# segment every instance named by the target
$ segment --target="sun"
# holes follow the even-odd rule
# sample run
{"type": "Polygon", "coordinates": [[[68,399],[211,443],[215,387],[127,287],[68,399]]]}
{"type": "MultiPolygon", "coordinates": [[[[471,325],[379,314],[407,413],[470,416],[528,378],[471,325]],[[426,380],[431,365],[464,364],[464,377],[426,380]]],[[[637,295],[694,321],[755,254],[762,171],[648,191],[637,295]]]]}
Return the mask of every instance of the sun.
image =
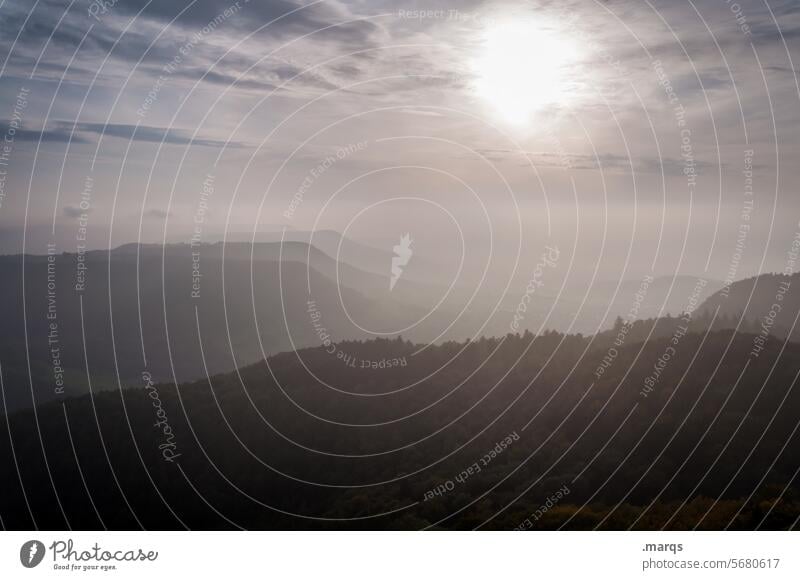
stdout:
{"type": "Polygon", "coordinates": [[[509,20],[492,24],[485,31],[480,55],[473,62],[476,93],[487,101],[498,115],[511,124],[524,125],[528,123],[533,113],[545,105],[561,102],[566,98],[565,85],[567,67],[577,59],[577,48],[566,36],[532,21],[509,20]]]}

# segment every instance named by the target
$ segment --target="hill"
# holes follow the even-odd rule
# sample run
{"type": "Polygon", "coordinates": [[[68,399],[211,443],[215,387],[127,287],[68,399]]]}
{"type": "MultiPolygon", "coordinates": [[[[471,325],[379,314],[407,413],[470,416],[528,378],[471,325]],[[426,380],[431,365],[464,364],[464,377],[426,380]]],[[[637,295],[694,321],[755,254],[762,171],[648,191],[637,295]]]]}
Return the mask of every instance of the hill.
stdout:
{"type": "MultiPolygon", "coordinates": [[[[718,310],[718,316],[726,326],[735,326],[741,321],[755,332],[764,332],[782,338],[789,334],[800,308],[800,272],[790,275],[769,273],[734,282],[711,295],[699,308],[700,315],[711,316],[718,310]]],[[[800,329],[795,329],[792,333],[792,340],[800,339],[800,329]]]]}
{"type": "MultiPolygon", "coordinates": [[[[422,315],[418,308],[404,303],[401,293],[387,297],[383,290],[380,303],[366,295],[388,286],[389,280],[334,261],[312,246],[296,242],[285,244],[167,245],[125,245],[109,252],[65,253],[37,256],[0,256],[0,357],[15,387],[7,392],[7,406],[12,409],[32,404],[31,389],[36,403],[87,392],[91,383],[98,389],[138,383],[142,371],[147,370],[157,380],[182,382],[217,373],[228,372],[279,351],[322,343],[308,309],[309,300],[323,316],[326,333],[338,340],[363,336],[363,332],[352,323],[343,307],[359,313],[360,325],[376,327],[383,324],[403,326],[408,318],[422,315]],[[354,286],[337,283],[337,273],[354,286]]],[[[418,291],[409,284],[408,292],[418,291]]]]}
{"type": "Polygon", "coordinates": [[[740,529],[788,527],[800,514],[795,477],[800,466],[796,448],[800,345],[769,343],[759,356],[751,356],[754,336],[718,331],[623,346],[599,378],[595,374],[608,349],[592,347],[590,339],[551,332],[422,347],[400,339],[340,343],[334,353],[320,347],[277,355],[233,373],[183,385],[153,384],[144,376],[139,387],[68,399],[14,414],[0,428],[0,462],[19,467],[1,472],[0,513],[7,528],[100,528],[224,529],[235,527],[262,529],[551,528],[609,528],[740,529]]]}

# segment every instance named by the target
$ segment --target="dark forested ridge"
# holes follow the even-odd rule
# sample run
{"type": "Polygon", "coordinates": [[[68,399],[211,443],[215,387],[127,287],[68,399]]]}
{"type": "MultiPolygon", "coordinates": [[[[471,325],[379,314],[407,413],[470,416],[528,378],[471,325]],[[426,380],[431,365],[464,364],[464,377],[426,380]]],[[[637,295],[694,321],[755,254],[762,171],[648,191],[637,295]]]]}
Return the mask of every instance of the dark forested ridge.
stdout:
{"type": "Polygon", "coordinates": [[[350,342],[277,355],[239,371],[188,384],[151,384],[145,375],[141,386],[67,399],[12,414],[0,429],[1,478],[0,515],[8,528],[219,528],[452,529],[629,528],[721,529],[787,528],[800,516],[797,478],[800,345],[770,339],[757,355],[752,354],[755,335],[722,330],[628,342],[616,348],[606,340],[550,332],[422,347],[400,339],[350,342]]]}
{"type": "Polygon", "coordinates": [[[762,329],[762,324],[767,325],[766,332],[783,338],[791,334],[791,339],[796,341],[800,336],[800,329],[792,327],[800,307],[800,297],[796,290],[800,283],[800,273],[789,274],[775,273],[768,273],[737,281],[717,291],[706,299],[699,309],[702,316],[709,317],[716,315],[727,326],[734,327],[739,324],[740,329],[750,330],[758,334],[762,329]]]}

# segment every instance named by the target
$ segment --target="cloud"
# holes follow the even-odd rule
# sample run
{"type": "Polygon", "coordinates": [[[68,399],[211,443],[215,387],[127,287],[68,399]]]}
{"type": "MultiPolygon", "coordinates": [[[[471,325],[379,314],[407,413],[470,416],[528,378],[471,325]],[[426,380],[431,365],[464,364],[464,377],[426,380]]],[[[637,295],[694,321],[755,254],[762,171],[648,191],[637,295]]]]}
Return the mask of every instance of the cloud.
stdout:
{"type": "MultiPolygon", "coordinates": [[[[157,78],[163,66],[178,55],[184,55],[176,76],[196,81],[205,75],[204,82],[231,85],[238,76],[223,63],[213,64],[234,43],[257,31],[250,39],[247,48],[235,49],[226,57],[226,61],[239,59],[247,68],[262,55],[297,36],[312,34],[308,39],[295,45],[301,53],[311,46],[335,53],[362,50],[379,45],[376,39],[382,30],[376,23],[358,17],[343,3],[326,1],[300,4],[291,0],[195,0],[191,2],[154,2],[147,0],[118,0],[95,19],[89,15],[90,0],[80,0],[65,13],[63,4],[53,0],[42,0],[33,6],[18,0],[8,0],[0,9],[0,53],[9,55],[5,76],[11,71],[21,76],[46,66],[51,79],[69,67],[67,79],[86,84],[93,82],[95,69],[109,56],[100,78],[101,82],[116,78],[128,78],[130,67],[137,66],[137,72],[157,78]]],[[[271,69],[235,82],[235,88],[250,90],[270,90],[307,67],[271,62],[271,69]]],[[[311,70],[294,79],[292,85],[332,89],[337,85],[317,72],[311,70]]]]}
{"type": "Polygon", "coordinates": [[[421,116],[438,117],[442,117],[445,116],[438,112],[421,108],[417,108],[410,106],[397,110],[402,113],[421,116]]]}
{"type": "MultiPolygon", "coordinates": [[[[229,148],[237,148],[245,146],[238,142],[231,142],[226,145],[226,141],[204,138],[192,138],[190,132],[185,130],[144,125],[123,124],[83,123],[74,123],[77,132],[144,142],[173,144],[178,145],[192,145],[217,148],[225,146],[229,148]]],[[[60,130],[65,131],[74,124],[60,121],[56,123],[60,130]]]]}
{"type": "Polygon", "coordinates": [[[766,66],[763,68],[767,71],[782,73],[788,74],[794,76],[800,75],[800,69],[796,69],[791,67],[783,66],[766,66]]]}
{"type": "Polygon", "coordinates": [[[132,16],[140,13],[141,17],[192,29],[206,27],[227,12],[236,11],[226,22],[237,29],[251,31],[264,26],[263,34],[272,39],[282,40],[291,37],[313,33],[316,40],[332,40],[344,44],[363,47],[379,27],[368,21],[346,22],[354,17],[342,4],[325,1],[302,4],[288,0],[260,0],[248,2],[244,0],[197,0],[191,3],[153,2],[146,0],[119,0],[111,11],[132,16]]]}
{"type": "Polygon", "coordinates": [[[9,121],[0,121],[0,135],[9,135],[13,141],[35,142],[39,141],[53,143],[73,143],[84,144],[94,142],[85,135],[105,136],[142,142],[161,143],[180,145],[190,145],[219,148],[225,146],[229,148],[241,148],[247,146],[241,142],[233,141],[227,143],[222,140],[203,138],[191,139],[191,133],[186,130],[143,125],[136,126],[131,124],[73,123],[62,121],[56,121],[46,128],[38,129],[30,129],[23,126],[12,126],[9,121]]]}
{"type": "Polygon", "coordinates": [[[248,58],[228,55],[223,63],[214,63],[210,57],[206,68],[201,66],[183,67],[172,73],[173,77],[195,82],[201,79],[207,83],[239,90],[262,92],[284,91],[291,92],[305,88],[329,91],[340,88],[339,84],[329,78],[328,72],[321,67],[313,68],[307,65],[302,65],[285,58],[275,58],[255,64],[248,58]]]}
{"type": "Polygon", "coordinates": [[[147,218],[158,219],[162,220],[172,216],[172,212],[167,211],[162,209],[154,208],[145,211],[143,215],[147,218]]]}
{"type": "Polygon", "coordinates": [[[259,91],[271,91],[277,89],[275,84],[249,76],[245,77],[237,74],[223,72],[215,70],[205,70],[198,67],[181,70],[173,74],[177,77],[195,81],[203,76],[204,83],[206,82],[226,87],[230,87],[239,89],[259,91]]]}
{"type": "Polygon", "coordinates": [[[36,130],[27,128],[24,125],[19,127],[15,126],[13,128],[9,120],[4,121],[0,121],[0,135],[7,136],[14,141],[37,142],[41,140],[42,142],[67,143],[71,141],[74,143],[86,143],[89,141],[77,134],[70,136],[70,131],[61,127],[36,130]]]}
{"type": "MultiPolygon", "coordinates": [[[[553,152],[543,152],[517,151],[509,149],[482,149],[477,151],[490,160],[498,162],[510,160],[526,166],[529,162],[538,167],[555,167],[573,170],[597,170],[623,172],[659,173],[663,170],[665,175],[675,176],[682,175],[685,165],[683,159],[664,157],[660,158],[646,157],[629,157],[613,154],[600,154],[596,157],[591,155],[553,152]]],[[[710,169],[717,169],[717,164],[694,159],[694,167],[698,172],[710,169]]]]}
{"type": "Polygon", "coordinates": [[[84,210],[77,206],[69,205],[63,207],[63,215],[66,217],[76,219],[82,216],[82,215],[91,211],[90,209],[84,210]]]}

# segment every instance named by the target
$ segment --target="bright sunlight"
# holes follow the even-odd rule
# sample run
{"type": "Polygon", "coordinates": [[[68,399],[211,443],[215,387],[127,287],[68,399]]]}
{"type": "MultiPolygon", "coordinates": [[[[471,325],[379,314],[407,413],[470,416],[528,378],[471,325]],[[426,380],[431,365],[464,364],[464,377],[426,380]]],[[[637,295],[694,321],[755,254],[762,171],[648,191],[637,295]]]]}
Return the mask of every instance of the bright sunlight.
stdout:
{"type": "Polygon", "coordinates": [[[533,112],[545,105],[563,101],[566,97],[564,90],[564,73],[567,66],[576,60],[577,48],[566,38],[529,20],[499,22],[486,29],[483,52],[473,63],[476,80],[476,90],[505,121],[517,126],[523,126],[528,123],[533,112]]]}

